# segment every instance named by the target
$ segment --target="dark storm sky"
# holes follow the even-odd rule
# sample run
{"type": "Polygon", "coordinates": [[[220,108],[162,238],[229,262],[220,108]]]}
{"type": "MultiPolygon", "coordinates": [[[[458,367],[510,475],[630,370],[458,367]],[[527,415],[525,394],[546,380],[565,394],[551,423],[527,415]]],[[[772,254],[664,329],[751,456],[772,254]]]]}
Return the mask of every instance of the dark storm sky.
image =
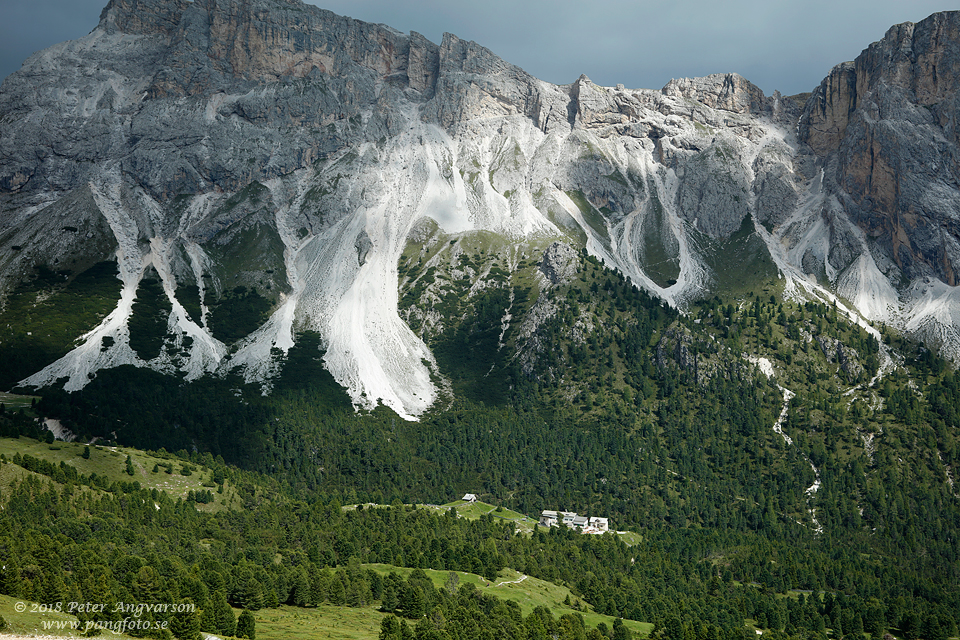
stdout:
{"type": "MultiPolygon", "coordinates": [[[[689,77],[737,71],[770,95],[776,88],[786,95],[813,90],[835,64],[852,59],[895,24],[908,21],[917,22],[933,12],[953,8],[931,0],[809,0],[805,2],[780,2],[768,0],[677,0],[673,2],[610,0],[528,0],[519,4],[512,0],[463,1],[413,0],[328,0],[312,4],[362,20],[383,23],[405,32],[417,31],[438,44],[446,31],[481,44],[540,79],[559,84],[569,83],[585,72],[595,83],[610,86],[620,83],[632,88],[660,88],[673,77],[689,77]]],[[[59,42],[83,36],[95,27],[106,0],[0,0],[0,78],[14,72],[31,53],[59,42]]]]}

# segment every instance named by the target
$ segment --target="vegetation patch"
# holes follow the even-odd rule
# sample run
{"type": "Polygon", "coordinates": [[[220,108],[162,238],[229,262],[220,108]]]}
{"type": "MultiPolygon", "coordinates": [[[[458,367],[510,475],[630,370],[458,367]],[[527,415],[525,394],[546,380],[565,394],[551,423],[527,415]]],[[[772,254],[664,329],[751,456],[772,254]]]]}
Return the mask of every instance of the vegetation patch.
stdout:
{"type": "Polygon", "coordinates": [[[143,361],[149,361],[159,356],[166,340],[169,317],[172,310],[172,304],[165,294],[162,283],[156,273],[151,267],[140,282],[137,289],[137,295],[132,308],[132,314],[128,322],[130,336],[129,345],[143,361]]]}
{"type": "Polygon", "coordinates": [[[324,366],[323,359],[325,352],[321,335],[314,331],[304,331],[296,335],[296,344],[283,356],[278,356],[281,368],[281,373],[274,383],[274,392],[283,393],[288,392],[301,394],[308,391],[312,402],[329,410],[352,410],[352,404],[349,396],[324,366]]]}
{"type": "Polygon", "coordinates": [[[216,213],[217,231],[203,243],[204,249],[212,259],[212,270],[208,275],[212,277],[211,287],[205,287],[206,295],[213,296],[234,289],[238,286],[257,289],[273,300],[288,287],[284,258],[285,246],[275,227],[274,214],[268,188],[257,182],[253,182],[229,198],[216,213]]]}
{"type": "Polygon", "coordinates": [[[600,211],[592,205],[582,191],[577,190],[567,192],[568,197],[576,204],[588,226],[601,238],[608,244],[610,240],[606,222],[600,211]]]}
{"type": "MultiPolygon", "coordinates": [[[[139,487],[163,491],[176,499],[186,500],[206,511],[219,511],[231,505],[239,506],[240,500],[235,487],[226,478],[225,467],[209,456],[197,458],[197,463],[186,462],[165,452],[151,453],[124,447],[89,445],[78,442],[47,442],[48,432],[34,434],[41,436],[40,440],[24,436],[15,438],[0,437],[0,458],[31,473],[51,478],[61,484],[72,482],[97,490],[118,491],[121,485],[136,483],[139,487]],[[181,472],[186,469],[193,469],[188,476],[181,472]]],[[[9,474],[0,484],[7,488],[22,478],[24,474],[9,474]]]]}
{"type": "MultiPolygon", "coordinates": [[[[569,606],[579,600],[568,588],[527,576],[512,569],[503,569],[493,581],[479,575],[465,572],[425,569],[421,570],[437,590],[446,588],[455,583],[457,589],[462,585],[471,585],[477,592],[492,595],[501,600],[516,603],[524,616],[528,616],[539,610],[547,610],[554,616],[579,616],[586,627],[596,627],[602,623],[609,629],[614,625],[615,617],[595,613],[590,605],[579,601],[579,608],[569,606]]],[[[363,565],[382,575],[393,573],[407,579],[418,570],[382,564],[363,565]]],[[[653,624],[627,620],[622,622],[637,635],[648,635],[653,628],[653,624]]]]}
{"type": "Polygon", "coordinates": [[[756,290],[761,283],[776,279],[779,273],[763,240],[756,234],[752,216],[748,215],[743,219],[740,229],[728,239],[720,241],[709,239],[704,236],[699,237],[699,245],[706,248],[704,255],[713,275],[712,289],[726,292],[730,297],[741,297],[750,290],[756,290]]]}
{"type": "Polygon", "coordinates": [[[208,305],[210,309],[208,324],[210,330],[214,337],[226,344],[233,344],[256,330],[268,319],[272,306],[270,302],[255,289],[248,289],[242,285],[236,287],[224,295],[218,300],[208,299],[208,305]]]}
{"type": "Polygon", "coordinates": [[[56,273],[39,266],[35,278],[24,283],[8,296],[0,313],[0,361],[4,365],[0,370],[0,388],[7,389],[68,353],[75,345],[76,338],[97,326],[115,307],[120,297],[121,284],[117,276],[116,262],[101,262],[79,274],[56,273]]]}
{"type": "Polygon", "coordinates": [[[377,606],[359,607],[346,607],[327,604],[321,604],[310,608],[288,606],[284,605],[274,609],[262,609],[255,614],[257,640],[311,640],[317,638],[336,638],[340,640],[378,640],[383,619],[389,615],[378,610],[377,606]]]}
{"type": "Polygon", "coordinates": [[[664,241],[664,235],[667,227],[663,208],[655,189],[651,189],[651,195],[650,206],[644,219],[643,238],[644,273],[660,287],[666,288],[675,284],[680,272],[680,265],[677,249],[669,250],[664,241]]]}
{"type": "Polygon", "coordinates": [[[194,321],[197,325],[202,326],[202,310],[199,287],[195,284],[178,286],[176,290],[176,298],[183,306],[190,319],[194,321]]]}
{"type": "MultiPolygon", "coordinates": [[[[502,370],[504,363],[499,343],[502,330],[501,320],[510,306],[510,290],[505,288],[490,288],[479,293],[470,300],[470,305],[464,318],[456,327],[447,331],[433,345],[434,354],[442,370],[453,379],[456,393],[472,399],[499,404],[507,398],[506,380],[501,376],[491,378],[482,374],[478,376],[477,372],[489,372],[498,367],[502,370]]],[[[454,294],[446,304],[455,304],[460,298],[454,294]]]]}
{"type": "Polygon", "coordinates": [[[15,412],[19,410],[28,410],[32,408],[40,398],[40,396],[28,395],[22,395],[0,392],[0,402],[3,406],[3,411],[8,411],[15,412]]]}

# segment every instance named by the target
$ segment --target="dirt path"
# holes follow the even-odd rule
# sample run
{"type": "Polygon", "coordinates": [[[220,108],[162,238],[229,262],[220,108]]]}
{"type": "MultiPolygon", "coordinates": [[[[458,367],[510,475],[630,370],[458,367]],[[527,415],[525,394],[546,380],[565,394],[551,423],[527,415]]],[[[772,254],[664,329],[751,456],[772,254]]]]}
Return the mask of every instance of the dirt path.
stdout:
{"type": "Polygon", "coordinates": [[[506,581],[498,583],[491,586],[498,587],[510,584],[518,584],[529,577],[526,575],[522,575],[519,579],[512,581],[506,581]]]}

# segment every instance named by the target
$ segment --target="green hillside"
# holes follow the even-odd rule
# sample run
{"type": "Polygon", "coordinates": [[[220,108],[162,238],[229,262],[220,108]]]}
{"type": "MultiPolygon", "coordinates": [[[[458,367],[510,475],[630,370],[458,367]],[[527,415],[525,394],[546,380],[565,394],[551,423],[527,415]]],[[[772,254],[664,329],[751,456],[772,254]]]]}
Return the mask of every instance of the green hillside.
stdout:
{"type": "Polygon", "coordinates": [[[150,454],[132,448],[89,446],[74,442],[61,442],[49,443],[23,437],[16,439],[0,438],[0,459],[13,462],[24,471],[9,474],[9,480],[0,479],[0,486],[7,486],[24,476],[24,472],[43,472],[38,465],[30,464],[28,457],[47,462],[55,468],[53,478],[63,480],[66,476],[57,475],[58,470],[69,468],[75,470],[78,478],[83,478],[88,486],[102,489],[117,483],[138,483],[142,489],[163,491],[175,499],[186,499],[199,493],[212,494],[201,499],[209,501],[199,503],[198,508],[213,511],[239,506],[240,499],[233,484],[225,478],[223,471],[166,454],[150,454]]]}
{"type": "MultiPolygon", "coordinates": [[[[113,562],[155,567],[171,596],[267,612],[282,604],[316,618],[316,607],[353,605],[350,620],[384,620],[371,607],[397,612],[414,633],[427,637],[432,606],[448,621],[477,606],[486,622],[548,629],[585,622],[584,631],[626,629],[674,640],[743,638],[744,629],[783,638],[872,638],[888,632],[908,640],[934,640],[957,635],[960,575],[955,539],[960,526],[960,504],[952,482],[960,461],[957,438],[960,385],[952,368],[926,349],[884,330],[882,346],[829,302],[785,298],[776,281],[745,283],[741,297],[703,299],[681,314],[632,287],[628,281],[581,252],[567,281],[546,284],[530,256],[509,257],[500,246],[465,243],[456,260],[490,280],[483,294],[469,295],[439,267],[425,284],[426,270],[409,256],[402,295],[411,310],[444,287],[450,305],[443,329],[420,326],[454,392],[418,422],[404,421],[384,407],[358,414],[322,366],[317,335],[306,334],[285,360],[285,369],[270,395],[234,376],[191,382],[131,367],[101,372],[80,394],[46,389],[35,407],[12,408],[0,417],[0,434],[40,437],[35,417],[57,418],[75,434],[100,439],[87,460],[78,445],[6,439],[0,449],[9,527],[17,557],[34,557],[48,544],[98,556],[108,530],[113,562]],[[493,585],[504,576],[525,575],[545,589],[568,589],[564,597],[478,590],[478,595],[449,594],[415,570],[480,575],[493,585]],[[542,508],[607,516],[626,535],[585,536],[532,526],[542,508]],[[70,506],[55,527],[32,507],[37,501],[70,506]],[[422,591],[423,618],[410,617],[398,593],[422,591]],[[379,566],[396,567],[396,605],[384,606],[386,579],[379,566]],[[444,502],[468,492],[482,495],[486,504],[404,507],[444,502]],[[57,483],[53,492],[37,482],[40,475],[57,483]],[[343,509],[342,504],[390,506],[343,509]],[[202,490],[213,500],[196,502],[202,490]]],[[[135,597],[133,575],[98,565],[115,597],[135,597]]],[[[20,567],[20,592],[47,588],[40,560],[20,567]]],[[[67,589],[93,589],[79,571],[61,577],[67,589]]]]}

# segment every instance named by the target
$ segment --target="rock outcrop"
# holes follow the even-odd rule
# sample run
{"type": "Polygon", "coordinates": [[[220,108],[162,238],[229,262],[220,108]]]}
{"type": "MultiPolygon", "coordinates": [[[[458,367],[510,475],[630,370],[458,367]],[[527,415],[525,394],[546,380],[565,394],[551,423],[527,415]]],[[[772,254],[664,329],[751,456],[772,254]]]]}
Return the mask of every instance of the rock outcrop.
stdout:
{"type": "Polygon", "coordinates": [[[763,115],[770,107],[769,102],[760,89],[738,74],[715,74],[700,78],[672,79],[662,90],[664,95],[681,97],[694,100],[712,108],[740,114],[763,115]]]}
{"type": "Polygon", "coordinates": [[[800,128],[800,136],[822,160],[831,177],[839,203],[868,239],[911,280],[931,274],[953,286],[958,283],[960,201],[955,197],[960,180],[957,89],[960,82],[960,12],[937,13],[917,24],[907,23],[892,27],[882,40],[869,46],[854,62],[836,66],[809,99],[800,128]]]}
{"type": "Polygon", "coordinates": [[[578,256],[576,250],[568,244],[555,242],[544,252],[540,265],[540,270],[551,284],[565,284],[575,277],[578,269],[578,256]]]}
{"type": "Polygon", "coordinates": [[[417,416],[437,397],[435,364],[428,348],[398,316],[398,261],[408,245],[427,233],[437,243],[476,233],[508,245],[553,243],[540,266],[549,283],[569,278],[567,258],[583,248],[671,305],[681,306],[720,287],[727,276],[763,278],[778,270],[789,293],[799,296],[840,293],[867,317],[894,322],[949,348],[960,331],[960,306],[953,292],[960,249],[960,140],[956,125],[960,13],[945,13],[894,28],[853,62],[837,66],[808,100],[765,94],[736,73],[672,81],[659,90],[598,86],[585,76],[564,87],[540,81],[482,46],[447,33],[438,46],[422,36],[345,18],[295,0],[110,0],[93,33],[35,54],[0,86],[0,297],[41,267],[73,273],[115,257],[124,289],[116,312],[68,356],[29,378],[32,385],[68,377],[68,388],[81,388],[98,367],[128,363],[196,376],[221,368],[236,368],[252,381],[272,376],[271,357],[293,345],[297,328],[323,335],[326,365],[360,407],[383,402],[407,417],[417,416]],[[144,362],[127,345],[132,302],[146,270],[156,271],[170,304],[169,341],[181,351],[144,362]],[[210,311],[236,289],[271,304],[269,318],[239,340],[216,331],[210,311]]]}

